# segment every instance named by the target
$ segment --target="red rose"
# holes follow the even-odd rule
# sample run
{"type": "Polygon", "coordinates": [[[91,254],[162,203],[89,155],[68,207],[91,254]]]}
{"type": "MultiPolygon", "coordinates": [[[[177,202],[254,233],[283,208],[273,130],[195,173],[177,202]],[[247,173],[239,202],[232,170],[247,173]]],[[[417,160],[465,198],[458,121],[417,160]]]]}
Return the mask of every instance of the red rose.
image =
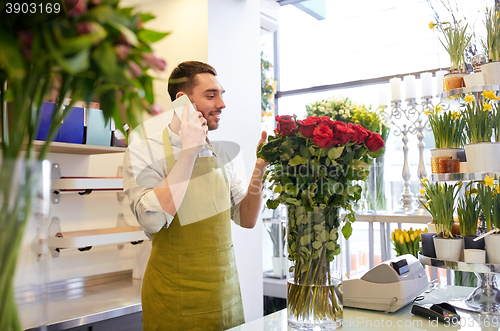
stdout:
{"type": "Polygon", "coordinates": [[[334,123],[334,131],[333,135],[340,145],[344,145],[351,141],[351,140],[355,133],[353,129],[348,127],[347,125],[341,122],[338,121],[334,123]]]}
{"type": "Polygon", "coordinates": [[[325,125],[329,127],[330,129],[334,130],[334,125],[336,122],[337,121],[333,121],[332,118],[331,118],[327,116],[321,116],[323,117],[318,117],[318,125],[325,125]]]}
{"type": "Polygon", "coordinates": [[[366,139],[365,144],[367,147],[371,152],[375,152],[384,147],[386,145],[380,135],[376,133],[373,133],[366,139]]]}
{"type": "Polygon", "coordinates": [[[358,144],[362,143],[364,141],[369,137],[371,132],[363,127],[361,125],[352,123],[348,123],[348,127],[349,127],[354,130],[354,134],[352,138],[351,137],[351,142],[358,144]]]}
{"type": "Polygon", "coordinates": [[[322,148],[326,148],[330,147],[337,142],[333,139],[333,131],[326,125],[318,125],[320,126],[316,127],[313,133],[313,142],[317,145],[322,148]]]}
{"type": "Polygon", "coordinates": [[[283,115],[281,116],[276,116],[277,126],[277,128],[275,132],[277,131],[279,133],[283,136],[287,136],[291,135],[296,132],[297,128],[295,121],[293,117],[289,115],[283,115]]]}
{"type": "Polygon", "coordinates": [[[317,117],[313,117],[309,116],[304,120],[300,120],[298,121],[299,125],[299,129],[303,136],[308,138],[312,138],[313,134],[314,129],[315,130],[317,122],[318,122],[317,117]]]}

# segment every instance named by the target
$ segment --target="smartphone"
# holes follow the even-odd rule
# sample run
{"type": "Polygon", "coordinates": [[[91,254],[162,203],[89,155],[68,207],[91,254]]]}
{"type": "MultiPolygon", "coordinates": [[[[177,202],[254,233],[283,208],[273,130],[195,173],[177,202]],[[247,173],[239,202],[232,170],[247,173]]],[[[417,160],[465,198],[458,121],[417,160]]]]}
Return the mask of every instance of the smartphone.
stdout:
{"type": "Polygon", "coordinates": [[[172,105],[175,112],[181,121],[182,119],[182,115],[184,110],[184,106],[188,104],[188,119],[192,114],[192,113],[196,111],[193,104],[192,104],[187,95],[183,95],[178,98],[172,102],[172,105]]]}

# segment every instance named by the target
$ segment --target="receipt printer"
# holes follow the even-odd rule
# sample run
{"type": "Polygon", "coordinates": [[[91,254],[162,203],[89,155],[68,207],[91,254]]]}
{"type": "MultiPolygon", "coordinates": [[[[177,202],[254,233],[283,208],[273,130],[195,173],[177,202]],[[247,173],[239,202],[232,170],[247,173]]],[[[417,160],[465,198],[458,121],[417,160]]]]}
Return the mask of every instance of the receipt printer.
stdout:
{"type": "Polygon", "coordinates": [[[343,286],[344,306],[389,312],[394,312],[400,308],[411,302],[419,295],[428,289],[428,279],[425,270],[419,261],[412,254],[407,254],[381,263],[365,273],[343,281],[343,286]]]}

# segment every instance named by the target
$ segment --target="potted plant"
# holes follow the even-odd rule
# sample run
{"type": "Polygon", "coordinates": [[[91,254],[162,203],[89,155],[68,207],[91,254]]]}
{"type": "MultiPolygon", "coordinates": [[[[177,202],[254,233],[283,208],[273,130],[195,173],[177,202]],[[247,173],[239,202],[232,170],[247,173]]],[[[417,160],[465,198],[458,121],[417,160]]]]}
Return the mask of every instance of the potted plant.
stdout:
{"type": "Polygon", "coordinates": [[[466,61],[465,51],[471,40],[471,35],[467,34],[468,23],[461,27],[461,21],[451,23],[449,22],[432,22],[428,25],[432,30],[439,29],[443,36],[440,41],[450,56],[450,70],[448,74],[446,74],[443,80],[443,92],[465,86],[464,84],[463,77],[467,74],[466,72],[465,59],[466,61]]]}
{"type": "Polygon", "coordinates": [[[457,207],[457,214],[459,222],[460,234],[463,238],[464,242],[464,262],[480,262],[484,263],[485,259],[485,252],[478,252],[478,250],[484,250],[484,239],[474,241],[477,237],[480,210],[478,192],[473,186],[472,188],[473,181],[466,185],[464,196],[459,199],[457,207]]]}
{"type": "Polygon", "coordinates": [[[454,203],[459,191],[464,183],[460,182],[454,184],[442,183],[435,183],[429,182],[425,176],[422,180],[426,202],[420,201],[432,217],[435,224],[437,234],[434,238],[434,244],[437,258],[441,260],[454,261],[459,261],[462,248],[462,241],[459,236],[453,235],[452,231],[454,224],[454,214],[455,210],[454,203]]]}
{"type": "Polygon", "coordinates": [[[0,123],[1,129],[0,194],[0,330],[20,330],[13,285],[15,269],[23,232],[30,217],[33,203],[37,199],[38,187],[33,185],[40,175],[29,170],[36,169],[33,164],[44,159],[50,149],[50,143],[55,137],[63,120],[68,116],[77,101],[98,101],[107,121],[113,118],[119,131],[126,122],[131,128],[139,123],[142,111],[151,111],[154,100],[152,85],[153,76],[147,72],[150,67],[159,70],[165,69],[165,62],[152,54],[151,44],[168,34],[146,29],[142,24],[155,17],[148,14],[133,13],[133,8],[119,8],[119,1],[111,0],[54,1],[43,9],[58,10],[59,14],[36,14],[27,19],[23,13],[6,15],[4,10],[0,16],[0,123]],[[55,98],[55,108],[50,118],[51,123],[46,142],[36,155],[34,141],[41,112],[41,103],[51,97],[55,98]],[[72,99],[64,112],[63,104],[66,98],[72,99]]]}
{"type": "Polygon", "coordinates": [[[477,97],[470,93],[465,96],[465,103],[461,105],[461,112],[466,124],[466,137],[469,143],[464,146],[467,158],[467,162],[470,172],[474,173],[483,172],[496,172],[500,171],[500,164],[498,160],[500,157],[500,123],[500,115],[498,107],[498,101],[500,98],[496,96],[496,92],[489,90],[485,90],[481,94],[477,93],[477,97]],[[493,137],[496,142],[491,142],[493,137]]]}
{"type": "Polygon", "coordinates": [[[480,207],[485,219],[486,227],[488,234],[484,239],[485,243],[488,262],[497,264],[500,263],[500,256],[498,253],[500,250],[500,235],[498,234],[500,227],[500,189],[494,178],[486,175],[483,181],[477,181],[477,188],[480,206],[480,207]]]}
{"type": "Polygon", "coordinates": [[[486,16],[484,22],[487,34],[486,35],[486,42],[482,41],[482,45],[486,50],[488,58],[488,62],[481,65],[481,70],[483,74],[485,84],[500,84],[500,46],[499,42],[500,34],[500,16],[495,8],[486,8],[486,16]]]}
{"type": "MultiPolygon", "coordinates": [[[[464,151],[462,147],[465,141],[463,133],[465,126],[465,122],[460,112],[456,111],[444,111],[440,103],[431,111],[427,110],[423,112],[427,114],[434,138],[435,142],[435,149],[431,149],[431,164],[433,173],[439,173],[444,172],[439,170],[439,159],[444,157],[458,160],[457,155],[459,151],[464,151]]],[[[461,170],[456,168],[454,172],[458,172],[461,170]]]]}
{"type": "Polygon", "coordinates": [[[287,229],[287,248],[290,265],[287,292],[288,324],[293,328],[303,328],[313,325],[319,328],[328,328],[342,325],[343,317],[342,294],[341,233],[347,240],[352,232],[351,223],[355,221],[353,207],[361,197],[361,188],[354,181],[366,179],[369,159],[383,154],[384,142],[380,136],[356,124],[334,121],[329,117],[317,117],[309,116],[303,120],[297,120],[295,116],[284,115],[276,117],[277,125],[274,136],[269,136],[267,141],[259,146],[257,156],[271,163],[264,177],[270,183],[270,187],[277,195],[266,202],[267,208],[274,209],[280,204],[286,205],[288,210],[287,229]],[[348,211],[345,217],[340,216],[340,208],[348,211]]]}
{"type": "Polygon", "coordinates": [[[286,267],[286,262],[284,258],[285,254],[286,230],[281,220],[276,221],[276,220],[269,219],[263,222],[265,228],[268,233],[272,243],[273,247],[273,254],[272,258],[273,266],[273,275],[281,278],[285,275],[286,267]]]}

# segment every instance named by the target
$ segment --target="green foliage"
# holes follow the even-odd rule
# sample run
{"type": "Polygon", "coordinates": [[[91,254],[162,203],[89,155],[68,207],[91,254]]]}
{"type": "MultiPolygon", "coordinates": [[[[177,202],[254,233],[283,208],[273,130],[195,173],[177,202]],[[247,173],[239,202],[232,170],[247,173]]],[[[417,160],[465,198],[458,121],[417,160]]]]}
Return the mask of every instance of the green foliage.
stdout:
{"type": "Polygon", "coordinates": [[[470,235],[476,235],[478,225],[480,210],[479,202],[479,198],[477,194],[477,190],[472,187],[473,182],[469,182],[465,188],[466,190],[464,196],[459,199],[457,207],[457,212],[459,223],[461,236],[470,235]]]}
{"type": "Polygon", "coordinates": [[[466,58],[465,55],[465,51],[471,40],[471,35],[467,33],[468,24],[462,27],[460,21],[453,24],[449,22],[435,23],[430,23],[430,28],[434,30],[436,28],[440,30],[444,38],[439,40],[449,54],[451,63],[450,70],[453,71],[465,71],[466,68],[465,63],[466,58]]]}
{"type": "Polygon", "coordinates": [[[268,61],[264,59],[263,51],[261,53],[261,105],[262,117],[267,116],[273,116],[274,112],[274,105],[271,101],[273,97],[276,93],[276,80],[269,74],[273,65],[268,61]]]}
{"type": "Polygon", "coordinates": [[[493,128],[495,125],[495,141],[500,141],[500,129],[497,124],[500,124],[500,115],[497,102],[500,98],[496,96],[496,92],[491,91],[483,91],[481,95],[483,97],[477,100],[473,94],[467,94],[464,98],[466,102],[461,105],[461,112],[465,122],[466,122],[466,133],[469,143],[487,142],[491,141],[493,134],[493,128]]]}
{"type": "Polygon", "coordinates": [[[436,226],[436,230],[439,237],[448,238],[453,238],[452,229],[454,222],[453,214],[455,210],[454,203],[459,191],[464,183],[460,182],[454,184],[442,183],[431,183],[425,177],[422,181],[426,203],[421,202],[423,205],[431,215],[436,226]]]}
{"type": "Polygon", "coordinates": [[[489,61],[500,61],[500,15],[498,11],[493,8],[486,8],[486,16],[484,22],[487,34],[486,38],[486,42],[481,41],[484,48],[485,48],[488,55],[489,61]]]}
{"type": "Polygon", "coordinates": [[[464,131],[466,123],[460,112],[442,111],[442,105],[437,105],[433,111],[424,111],[428,116],[430,125],[435,139],[435,148],[461,148],[465,142],[465,138],[464,131]]]}

